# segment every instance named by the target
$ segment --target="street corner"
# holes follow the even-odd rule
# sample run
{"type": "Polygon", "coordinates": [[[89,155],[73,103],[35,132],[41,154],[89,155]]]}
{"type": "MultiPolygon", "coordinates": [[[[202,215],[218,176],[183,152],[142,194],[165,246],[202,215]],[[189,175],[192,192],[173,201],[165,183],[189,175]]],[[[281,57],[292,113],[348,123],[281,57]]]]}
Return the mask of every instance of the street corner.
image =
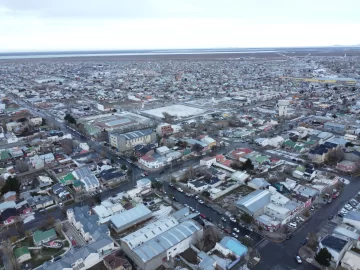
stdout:
{"type": "Polygon", "coordinates": [[[260,262],[261,258],[260,253],[256,250],[254,249],[249,252],[249,253],[246,257],[247,263],[247,267],[251,269],[252,268],[253,268],[260,262]]]}

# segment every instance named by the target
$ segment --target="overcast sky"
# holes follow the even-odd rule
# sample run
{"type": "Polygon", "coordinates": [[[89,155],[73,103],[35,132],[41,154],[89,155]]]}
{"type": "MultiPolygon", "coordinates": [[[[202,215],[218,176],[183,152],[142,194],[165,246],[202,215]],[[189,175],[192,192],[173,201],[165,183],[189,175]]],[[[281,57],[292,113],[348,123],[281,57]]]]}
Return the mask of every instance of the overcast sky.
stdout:
{"type": "Polygon", "coordinates": [[[0,52],[23,51],[89,50],[128,49],[215,48],[242,47],[265,47],[351,45],[360,44],[360,0],[215,0],[73,0],[0,0],[0,52]]]}

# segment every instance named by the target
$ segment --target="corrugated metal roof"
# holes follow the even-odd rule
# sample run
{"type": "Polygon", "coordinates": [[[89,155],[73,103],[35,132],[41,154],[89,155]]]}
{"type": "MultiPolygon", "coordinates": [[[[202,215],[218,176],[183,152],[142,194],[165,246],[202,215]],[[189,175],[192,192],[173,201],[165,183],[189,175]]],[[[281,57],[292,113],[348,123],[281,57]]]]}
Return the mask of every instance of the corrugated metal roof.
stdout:
{"type": "Polygon", "coordinates": [[[181,223],[158,236],[145,243],[132,251],[139,256],[144,263],[148,261],[172,247],[181,242],[185,239],[191,236],[196,232],[201,230],[201,226],[199,226],[196,222],[192,220],[188,220],[181,223]]]}
{"type": "Polygon", "coordinates": [[[141,204],[140,204],[135,207],[129,210],[123,212],[119,214],[112,216],[110,220],[113,224],[115,227],[119,228],[136,220],[144,216],[151,214],[151,212],[145,205],[141,204]]]}

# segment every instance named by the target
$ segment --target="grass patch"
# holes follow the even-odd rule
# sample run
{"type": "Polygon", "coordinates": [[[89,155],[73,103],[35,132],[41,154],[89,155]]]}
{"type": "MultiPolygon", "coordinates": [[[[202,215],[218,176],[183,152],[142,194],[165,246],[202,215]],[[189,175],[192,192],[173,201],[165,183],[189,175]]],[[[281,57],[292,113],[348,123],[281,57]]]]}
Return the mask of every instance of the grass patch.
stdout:
{"type": "Polygon", "coordinates": [[[359,254],[360,254],[360,249],[354,247],[350,250],[355,252],[359,254]]]}

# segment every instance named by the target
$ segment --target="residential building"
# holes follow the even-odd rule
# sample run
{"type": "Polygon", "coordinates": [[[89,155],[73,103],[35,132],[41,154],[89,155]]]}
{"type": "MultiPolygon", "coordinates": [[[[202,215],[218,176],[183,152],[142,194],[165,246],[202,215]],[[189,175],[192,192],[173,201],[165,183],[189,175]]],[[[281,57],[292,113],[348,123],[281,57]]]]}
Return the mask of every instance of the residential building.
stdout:
{"type": "Polygon", "coordinates": [[[38,126],[42,124],[42,120],[44,120],[40,117],[34,117],[29,119],[29,123],[33,126],[38,126]]]}
{"type": "Polygon", "coordinates": [[[75,227],[86,242],[95,242],[101,239],[105,238],[109,238],[110,234],[109,229],[106,224],[99,224],[99,216],[95,215],[91,215],[90,208],[86,205],[82,207],[76,207],[72,209],[67,209],[67,217],[70,223],[75,227]]]}
{"type": "Polygon", "coordinates": [[[345,237],[344,237],[337,235],[328,235],[319,242],[319,249],[323,248],[327,248],[327,249],[332,256],[331,261],[337,267],[342,259],[346,251],[350,249],[352,246],[352,242],[350,241],[345,237]]]}
{"type": "Polygon", "coordinates": [[[175,256],[189,248],[196,238],[201,237],[202,233],[202,228],[199,224],[192,220],[187,220],[163,232],[159,235],[149,240],[145,240],[141,245],[133,249],[129,248],[129,246],[124,244],[122,247],[127,256],[132,259],[139,268],[143,270],[150,270],[157,269],[163,262],[175,257],[175,256]]]}
{"type": "Polygon", "coordinates": [[[308,157],[312,162],[320,164],[320,163],[324,163],[324,162],[330,151],[331,151],[335,150],[338,146],[338,145],[328,142],[326,142],[317,146],[313,149],[309,151],[308,156],[308,157]]]}
{"type": "Polygon", "coordinates": [[[127,174],[115,168],[111,168],[113,169],[103,170],[99,175],[100,180],[103,184],[108,185],[113,185],[119,182],[121,182],[127,180],[127,174]]]}
{"type": "Polygon", "coordinates": [[[30,156],[29,161],[31,165],[34,169],[39,169],[44,168],[45,164],[44,160],[38,155],[35,155],[31,157],[30,156]]]}
{"type": "Polygon", "coordinates": [[[267,190],[257,190],[252,192],[238,201],[236,202],[236,206],[239,210],[240,212],[249,214],[251,216],[255,217],[259,216],[264,213],[264,209],[266,205],[270,203],[270,199],[272,194],[267,190]]]}
{"type": "Polygon", "coordinates": [[[345,252],[344,256],[341,261],[341,267],[348,270],[360,270],[360,254],[356,252],[349,250],[345,252]]]}
{"type": "Polygon", "coordinates": [[[105,267],[109,270],[132,270],[132,266],[126,258],[121,256],[118,256],[114,253],[111,254],[103,258],[103,260],[105,267]]]}
{"type": "Polygon", "coordinates": [[[148,168],[153,169],[158,169],[166,165],[167,163],[167,158],[159,155],[160,154],[155,154],[151,155],[145,155],[138,159],[140,160],[137,161],[143,165],[148,168]]]}
{"type": "Polygon", "coordinates": [[[215,162],[216,164],[216,158],[214,157],[207,157],[200,160],[200,165],[203,166],[211,167],[215,162]]]}
{"type": "Polygon", "coordinates": [[[44,196],[37,196],[28,198],[27,200],[30,206],[35,209],[40,209],[45,208],[49,206],[54,204],[54,200],[50,196],[46,195],[44,196]]]}
{"type": "Polygon", "coordinates": [[[356,211],[349,211],[343,218],[343,223],[351,225],[357,229],[360,230],[360,212],[356,211]]]}
{"type": "Polygon", "coordinates": [[[4,225],[9,225],[15,222],[16,222],[18,215],[17,210],[14,208],[8,208],[4,210],[0,213],[0,216],[1,220],[4,225]]]}
{"type": "Polygon", "coordinates": [[[352,173],[356,171],[359,167],[359,163],[347,160],[344,160],[339,163],[338,162],[336,168],[340,171],[346,173],[352,173]]]}
{"type": "Polygon", "coordinates": [[[225,256],[227,256],[232,255],[238,258],[242,258],[243,257],[247,254],[248,250],[248,248],[244,246],[241,242],[234,238],[229,236],[225,236],[220,242],[215,244],[215,249],[219,251],[225,256]]]}
{"type": "Polygon", "coordinates": [[[324,125],[324,129],[331,132],[338,133],[344,133],[346,129],[346,126],[345,125],[331,122],[326,122],[324,125]]]}
{"type": "Polygon", "coordinates": [[[156,131],[157,135],[162,136],[170,134],[173,134],[174,132],[174,130],[171,124],[163,123],[164,124],[160,124],[156,127],[156,131]]]}
{"type": "Polygon", "coordinates": [[[42,231],[38,230],[34,232],[33,237],[33,241],[35,246],[40,246],[49,242],[57,238],[57,235],[54,229],[53,228],[46,231],[42,231]]]}
{"type": "Polygon", "coordinates": [[[16,204],[15,201],[7,201],[0,203],[0,212],[1,212],[9,208],[16,208],[16,204]]]}
{"type": "Polygon", "coordinates": [[[5,193],[3,196],[4,201],[16,201],[16,192],[12,191],[8,191],[10,192],[5,193]]]}
{"type": "Polygon", "coordinates": [[[152,183],[150,179],[146,178],[141,178],[143,179],[137,180],[137,184],[136,187],[141,190],[146,189],[150,189],[151,187],[151,183],[152,183]]]}
{"type": "Polygon", "coordinates": [[[101,111],[110,111],[114,109],[114,105],[108,103],[102,102],[104,103],[98,103],[97,105],[97,109],[101,111]]]}
{"type": "Polygon", "coordinates": [[[100,187],[100,184],[97,178],[92,173],[90,169],[86,166],[84,166],[74,171],[73,174],[75,177],[77,179],[84,183],[84,184],[86,191],[90,192],[95,190],[100,187]]]}
{"type": "Polygon", "coordinates": [[[110,132],[109,135],[109,141],[111,145],[111,146],[115,147],[118,151],[122,151],[131,150],[135,145],[152,143],[156,141],[156,134],[153,130],[149,129],[145,129],[147,130],[143,130],[126,133],[122,134],[117,132],[110,132]]]}
{"type": "Polygon", "coordinates": [[[111,217],[110,220],[110,227],[114,229],[116,232],[120,232],[129,228],[150,218],[151,218],[152,213],[146,206],[142,204],[138,204],[138,205],[131,209],[118,214],[111,217]]]}
{"type": "Polygon", "coordinates": [[[273,232],[278,230],[281,226],[281,222],[267,215],[263,214],[259,216],[258,216],[254,219],[255,223],[263,228],[268,231],[273,232]]]}
{"type": "Polygon", "coordinates": [[[255,178],[251,180],[246,184],[250,187],[254,189],[267,189],[268,185],[269,186],[271,185],[263,178],[255,178]]]}
{"type": "Polygon", "coordinates": [[[23,264],[22,263],[31,259],[31,255],[28,247],[24,246],[14,249],[14,253],[15,257],[17,260],[19,264],[23,264]]]}

